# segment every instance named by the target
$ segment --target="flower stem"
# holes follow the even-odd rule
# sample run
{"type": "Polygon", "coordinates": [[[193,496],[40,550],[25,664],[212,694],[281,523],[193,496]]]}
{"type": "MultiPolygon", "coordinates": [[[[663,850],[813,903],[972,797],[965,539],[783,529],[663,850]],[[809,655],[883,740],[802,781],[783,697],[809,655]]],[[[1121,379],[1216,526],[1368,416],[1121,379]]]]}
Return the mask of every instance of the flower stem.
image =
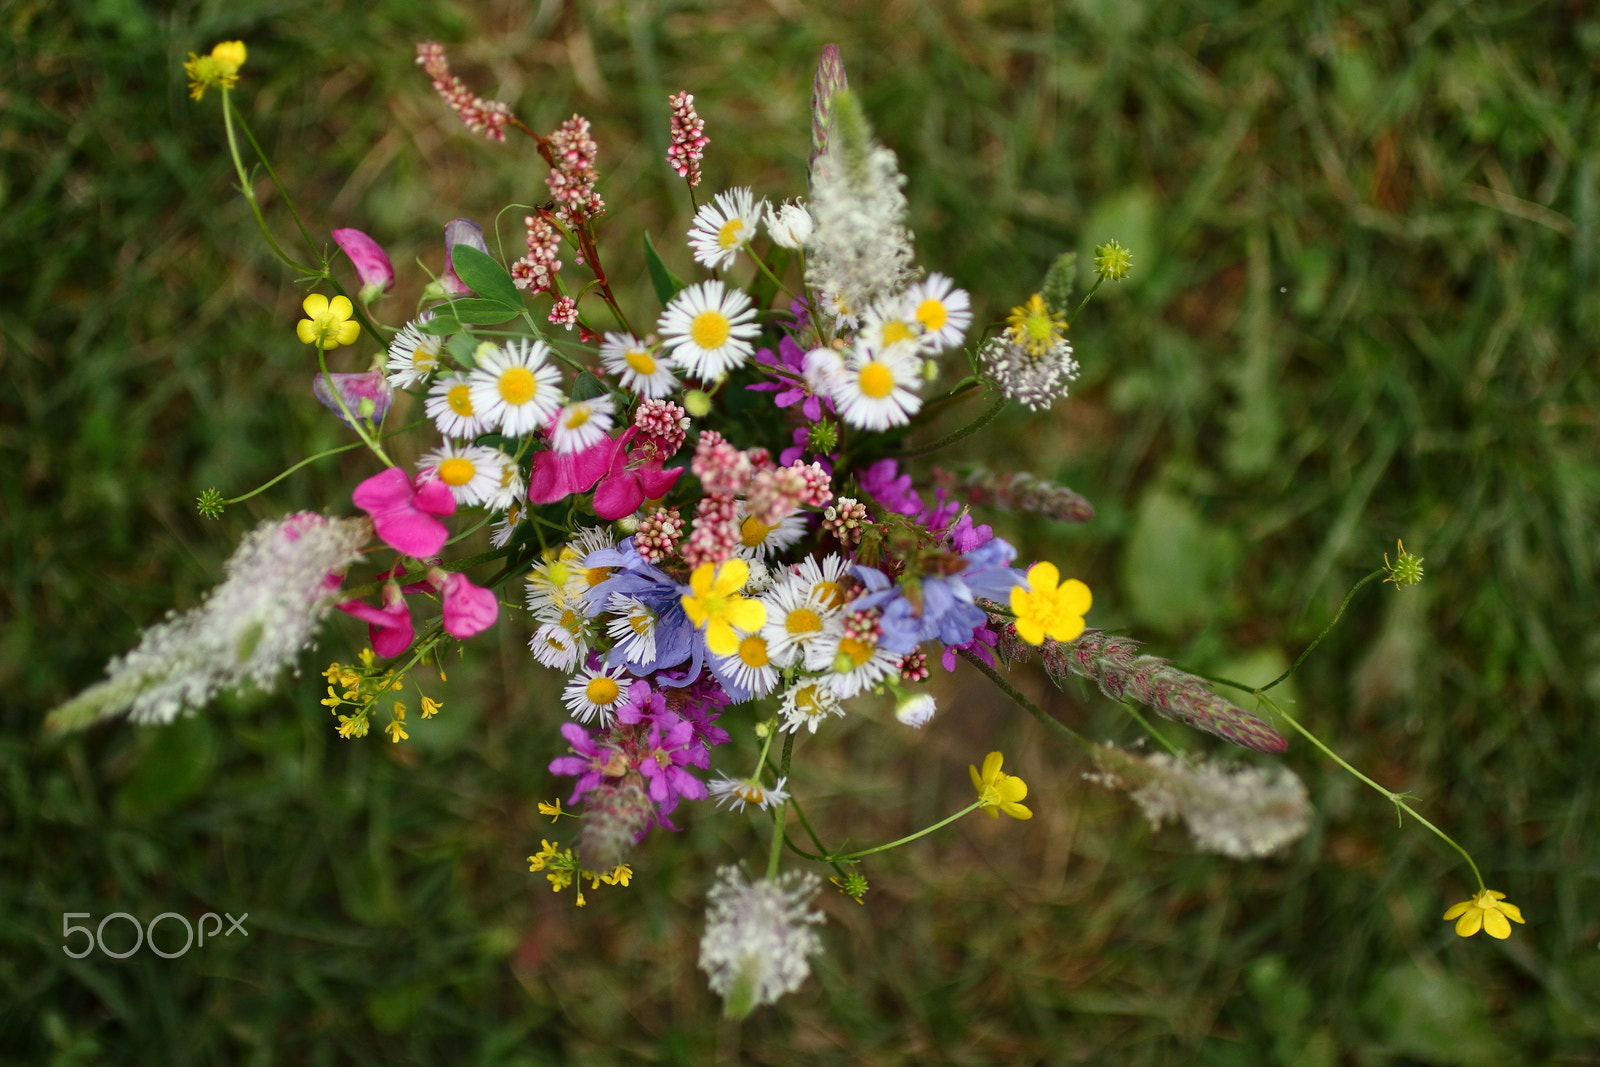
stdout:
{"type": "Polygon", "coordinates": [[[960,649],[957,653],[984,674],[1010,698],[1044,725],[1087,751],[1092,751],[1093,747],[1087,740],[1036,705],[1008,682],[994,669],[977,657],[970,649],[960,649]]]}
{"type": "Polygon", "coordinates": [[[910,458],[934,452],[958,441],[976,432],[994,420],[1006,406],[1007,398],[1003,395],[999,395],[989,409],[968,425],[928,445],[900,453],[901,458],[910,458]]]}
{"type": "MultiPolygon", "coordinates": [[[[223,501],[226,506],[243,502],[263,492],[298,470],[320,459],[363,447],[364,442],[358,442],[329,449],[308,457],[288,468],[269,481],[238,497],[223,501]]],[[[423,419],[382,435],[379,440],[392,437],[423,425],[431,420],[423,419]]]]}
{"type": "Polygon", "coordinates": [[[363,441],[388,468],[396,466],[351,410],[341,391],[335,383],[327,367],[326,350],[322,348],[320,336],[317,343],[312,347],[316,349],[320,371],[347,422],[363,441]]]}
{"type": "Polygon", "coordinates": [[[1385,571],[1381,568],[1369,574],[1356,583],[1346,595],[1333,618],[1317,637],[1308,645],[1290,667],[1279,676],[1260,688],[1260,692],[1272,689],[1291,676],[1340,621],[1356,593],[1363,587],[1383,575],[1385,571]]]}
{"type": "MultiPolygon", "coordinates": [[[[290,257],[280,246],[268,227],[254,193],[253,188],[242,162],[235,129],[235,112],[228,89],[223,86],[222,91],[226,138],[239,181],[240,191],[249,205],[259,228],[272,252],[284,263],[297,271],[308,274],[317,274],[290,257]]],[[[242,116],[239,121],[243,124],[242,116]]]]}

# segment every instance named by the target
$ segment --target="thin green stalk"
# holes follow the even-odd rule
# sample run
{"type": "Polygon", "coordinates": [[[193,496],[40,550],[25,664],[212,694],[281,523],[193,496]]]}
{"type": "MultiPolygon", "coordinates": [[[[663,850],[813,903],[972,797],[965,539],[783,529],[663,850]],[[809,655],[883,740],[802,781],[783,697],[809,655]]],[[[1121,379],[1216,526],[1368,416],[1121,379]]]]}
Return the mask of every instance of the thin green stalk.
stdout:
{"type": "Polygon", "coordinates": [[[233,115],[234,111],[228,89],[222,88],[226,138],[239,180],[240,190],[250,207],[259,228],[273,253],[284,263],[297,271],[306,274],[318,273],[295,261],[280,247],[267,225],[242,162],[238,146],[233,115]]]}
{"type": "Polygon", "coordinates": [[[1102,275],[1097,277],[1095,282],[1089,291],[1077,307],[1067,319],[1067,324],[1069,328],[1072,323],[1084,309],[1093,297],[1106,278],[1102,275]]]}
{"type": "MultiPolygon", "coordinates": [[[[329,449],[308,457],[288,468],[272,479],[249,492],[238,497],[226,500],[222,503],[229,506],[248,500],[263,492],[298,470],[320,459],[356,449],[365,446],[363,441],[329,449]]],[[[423,419],[380,436],[379,441],[419,427],[431,420],[423,419]]]]}
{"type": "Polygon", "coordinates": [[[1261,688],[1262,692],[1272,689],[1292,675],[1334,628],[1338,624],[1353,598],[1360,589],[1386,572],[1381,568],[1364,577],[1349,590],[1331,621],[1285,672],[1261,688]]]}
{"type": "MultiPolygon", "coordinates": [[[[241,113],[237,117],[238,123],[277,190],[313,256],[318,252],[318,247],[311,237],[297,210],[289,193],[277,176],[269,158],[259,145],[241,113]]],[[[225,95],[225,108],[232,110],[231,98],[225,95]]]]}
{"type": "Polygon", "coordinates": [[[320,371],[328,383],[329,389],[346,421],[355,431],[364,443],[389,467],[397,466],[362,425],[361,420],[355,416],[341,392],[337,387],[327,367],[326,351],[319,342],[323,339],[319,336],[317,344],[313,345],[317,352],[320,371]]]}
{"type": "Polygon", "coordinates": [[[1044,725],[1087,751],[1093,751],[1093,745],[1075,731],[1041,709],[1008,682],[994,669],[977,657],[970,649],[960,649],[958,654],[984,674],[1010,698],[1044,725]]]}
{"type": "Polygon", "coordinates": [[[852,862],[870,855],[890,850],[930,834],[976,810],[981,806],[982,800],[977,800],[965,808],[928,827],[891,842],[856,852],[826,857],[828,862],[852,862]]]}
{"type": "Polygon", "coordinates": [[[797,299],[797,294],[778,277],[764,261],[762,257],[755,255],[752,251],[751,256],[760,271],[775,283],[779,288],[793,299],[797,299]]]}
{"type": "Polygon", "coordinates": [[[909,458],[931,453],[963,439],[981,429],[997,418],[1006,405],[1008,399],[1003,395],[999,395],[988,410],[971,423],[929,445],[900,453],[901,458],[909,458]]]}

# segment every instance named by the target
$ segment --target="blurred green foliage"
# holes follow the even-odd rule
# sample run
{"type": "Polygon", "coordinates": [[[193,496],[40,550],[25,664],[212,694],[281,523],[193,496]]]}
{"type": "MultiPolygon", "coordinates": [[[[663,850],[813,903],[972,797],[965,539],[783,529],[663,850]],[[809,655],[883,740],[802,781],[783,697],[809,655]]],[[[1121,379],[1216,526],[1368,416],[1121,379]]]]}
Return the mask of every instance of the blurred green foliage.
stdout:
{"type": "MultiPolygon", "coordinates": [[[[1595,588],[1599,402],[1595,369],[1600,23],[1591,5],[951,0],[842,6],[597,2],[12,1],[0,6],[0,440],[5,580],[0,606],[0,1056],[12,1063],[664,1063],[796,1063],[1435,1064],[1600,1062],[1600,831],[1595,812],[1600,646],[1595,588]],[[560,788],[544,773],[562,716],[513,633],[477,642],[439,691],[446,709],[402,747],[334,738],[314,674],[160,730],[113,725],[65,741],[40,738],[41,712],[83,686],[169,607],[193,605],[245,529],[291,508],[335,506],[365,469],[355,455],[320,464],[210,524],[191,503],[209,485],[236,494],[343,436],[309,397],[303,351],[289,339],[301,292],[267,255],[231,182],[215,101],[186,98],[182,58],[236,36],[251,48],[239,100],[318,233],[353,224],[389,245],[409,305],[446,220],[541,196],[543,168],[523,145],[489,145],[456,127],[411,61],[416,38],[445,40],[460,74],[543,130],[578,109],[597,124],[614,280],[630,307],[653,308],[639,237],[648,229],[673,271],[691,277],[680,188],[663,163],[667,93],[690,88],[709,130],[708,189],[745,183],[774,198],[802,192],[811,63],[834,40],[879,134],[902,158],[922,264],[955,276],[991,318],[1030,293],[1055,255],[1115,238],[1134,251],[1134,272],[1078,319],[1079,394],[1045,416],[1008,415],[972,446],[992,467],[1018,457],[1094,499],[1100,516],[1082,529],[1000,516],[999,525],[1092,584],[1097,626],[1122,626],[1197,669],[1274,673],[1399,536],[1428,562],[1427,580],[1407,592],[1373,586],[1296,681],[1298,713],[1354,761],[1454,831],[1530,919],[1506,944],[1458,940],[1436,916],[1474,887],[1454,856],[1301,745],[1290,750],[1320,812],[1311,835],[1285,857],[1245,865],[1194,854],[1176,830],[1155,834],[972,678],[951,686],[942,718],[914,739],[861,715],[804,751],[799,790],[833,839],[892,837],[966,803],[965,765],[993,747],[1016,753],[1039,817],[1027,825],[973,820],[877,864],[865,908],[829,894],[828,953],[805,989],[731,1032],[694,968],[701,898],[715,866],[761,847],[756,824],[686,813],[684,834],[652,837],[631,889],[601,889],[581,913],[524,868],[544,832],[532,805],[560,788]],[[248,931],[175,959],[62,955],[62,913],[249,912],[248,931]]],[[[1049,693],[1051,709],[1093,737],[1134,737],[1126,717],[1091,692],[1049,693]]],[[[339,622],[324,647],[347,657],[360,632],[339,622]]]]}

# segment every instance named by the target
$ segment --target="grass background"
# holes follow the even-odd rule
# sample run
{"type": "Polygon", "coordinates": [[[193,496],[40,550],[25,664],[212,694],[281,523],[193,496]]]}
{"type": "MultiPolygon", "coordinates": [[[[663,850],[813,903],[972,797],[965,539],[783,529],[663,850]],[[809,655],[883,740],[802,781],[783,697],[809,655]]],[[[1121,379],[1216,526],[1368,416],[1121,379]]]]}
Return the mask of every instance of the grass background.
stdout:
{"type": "MultiPolygon", "coordinates": [[[[1597,422],[1598,20],[1590,3],[899,2],[822,11],[803,4],[180,2],[7,0],[0,8],[0,448],[0,539],[0,1056],[13,1062],[324,1063],[849,1063],[1600,1064],[1600,847],[1595,805],[1597,422]],[[966,803],[965,764],[1001,747],[1032,785],[1033,823],[970,821],[875,864],[866,908],[827,893],[826,952],[806,988],[733,1030],[694,968],[703,894],[716,866],[764,848],[755,822],[696,812],[641,851],[633,888],[597,891],[583,912],[528,873],[560,717],[513,624],[480,641],[438,691],[446,710],[402,746],[337,740],[309,676],[159,730],[113,725],[61,742],[40,737],[39,721],[171,607],[193,605],[243,532],[261,518],[341,500],[365,465],[328,460],[210,524],[191,505],[207,485],[238,493],[342,437],[308,395],[304,352],[288,339],[300,293],[263,248],[230,181],[216,102],[186,99],[181,59],[235,36],[251,47],[239,98],[316,232],[353,224],[385,241],[404,275],[417,255],[436,264],[442,223],[541,195],[544,168],[526,148],[471,139],[437,102],[410,57],[416,38],[445,40],[460,73],[544,130],[578,109],[597,124],[611,268],[632,308],[650,309],[637,235],[681,232],[688,211],[662,157],[668,92],[690,88],[709,127],[708,182],[781,198],[802,192],[811,63],[823,42],[838,42],[869,115],[906,170],[920,263],[953,275],[991,316],[1030,293],[1053,255],[1115,237],[1135,251],[1136,270],[1074,328],[1084,375],[1074,398],[1046,415],[1009,414],[959,459],[1028,467],[1088,494],[1100,515],[1081,529],[997,516],[1000,529],[1091,582],[1096,626],[1128,627],[1160,653],[1214,673],[1270,678],[1399,536],[1428,561],[1427,581],[1405,594],[1374,587],[1295,681],[1298,714],[1350,758],[1452,830],[1530,920],[1508,943],[1457,939],[1436,916],[1472,886],[1452,854],[1300,743],[1287,756],[1318,806],[1312,833],[1282,857],[1244,865],[1194,853],[1176,829],[1152,834],[1124,800],[1080,781],[1081,765],[972,677],[952,683],[941,718],[914,739],[869,713],[802,747],[798,787],[833,837],[893,837],[966,803]],[[171,960],[63,956],[62,913],[249,912],[248,931],[171,960]]],[[[1090,736],[1132,739],[1133,724],[1092,691],[1054,692],[1019,667],[1019,682],[1090,736]]],[[[339,622],[322,650],[348,660],[362,635],[339,622]]]]}

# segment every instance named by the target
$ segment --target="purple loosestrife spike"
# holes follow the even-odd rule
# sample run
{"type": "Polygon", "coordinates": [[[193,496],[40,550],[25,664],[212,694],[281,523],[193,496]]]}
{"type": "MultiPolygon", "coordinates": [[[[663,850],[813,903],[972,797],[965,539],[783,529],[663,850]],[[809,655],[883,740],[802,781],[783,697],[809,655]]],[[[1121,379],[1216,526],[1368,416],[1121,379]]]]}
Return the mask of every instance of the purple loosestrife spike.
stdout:
{"type": "MultiPolygon", "coordinates": [[[[1038,648],[1041,663],[1058,687],[1068,673],[1091,679],[1112,700],[1129,700],[1149,706],[1159,714],[1241,746],[1263,752],[1280,753],[1287,749],[1287,740],[1264,720],[1215,694],[1203,679],[1178,669],[1165,659],[1139,653],[1139,641],[1090,628],[1074,641],[1065,644],[1046,639],[1038,648]]],[[[1027,648],[1008,619],[993,617],[992,622],[1001,633],[1001,652],[1009,659],[1020,658],[1027,648]]]]}
{"type": "Polygon", "coordinates": [[[637,773],[631,772],[619,780],[603,784],[589,792],[585,799],[584,816],[576,844],[583,863],[592,869],[609,870],[625,862],[637,842],[652,826],[655,812],[642,779],[637,773]]]}
{"type": "Polygon", "coordinates": [[[377,242],[360,230],[349,228],[332,230],[332,236],[342,250],[351,260],[361,281],[360,297],[362,304],[369,304],[379,296],[389,292],[394,288],[395,274],[391,261],[384,250],[377,242]]]}
{"type": "Polygon", "coordinates": [[[1093,506],[1087,499],[1069,488],[1051,483],[1026,472],[1001,473],[978,467],[964,475],[937,468],[933,472],[936,485],[950,491],[959,491],[975,506],[1034,514],[1059,521],[1081,523],[1091,521],[1095,514],[1093,506]]]}
{"type": "Polygon", "coordinates": [[[813,168],[818,158],[826,152],[831,122],[832,97],[837,92],[848,88],[848,81],[838,46],[834,44],[826,44],[821,52],[814,78],[812,96],[812,145],[808,165],[813,168]]]}
{"type": "Polygon", "coordinates": [[[457,217],[445,226],[446,259],[444,272],[440,279],[444,292],[454,296],[474,296],[473,291],[462,281],[453,268],[453,254],[456,244],[466,244],[488,254],[488,250],[481,227],[470,219],[457,217]]]}

